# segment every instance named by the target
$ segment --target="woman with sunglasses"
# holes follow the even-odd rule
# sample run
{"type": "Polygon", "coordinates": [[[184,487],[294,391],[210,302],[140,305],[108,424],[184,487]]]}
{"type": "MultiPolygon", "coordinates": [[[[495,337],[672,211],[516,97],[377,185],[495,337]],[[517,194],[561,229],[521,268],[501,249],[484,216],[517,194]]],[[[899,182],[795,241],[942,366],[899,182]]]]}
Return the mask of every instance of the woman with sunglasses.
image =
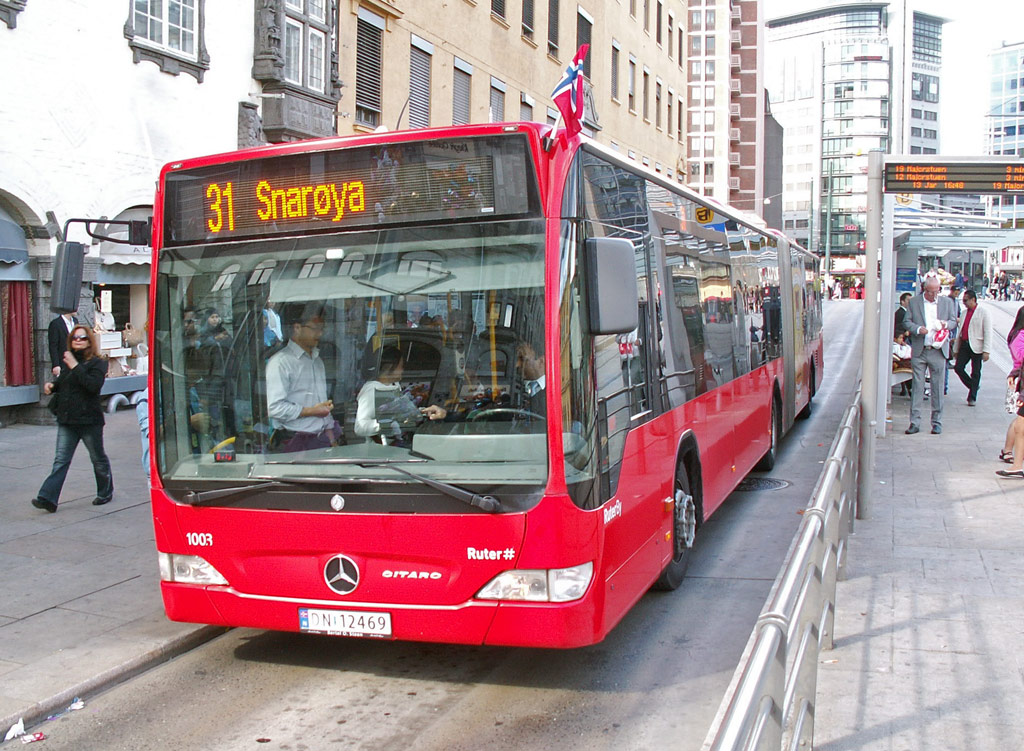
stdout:
{"type": "Polygon", "coordinates": [[[103,446],[103,433],[104,419],[100,393],[107,374],[107,361],[98,356],[99,351],[92,332],[84,325],[75,325],[69,333],[68,346],[56,381],[45,385],[44,393],[52,396],[50,407],[57,419],[58,427],[55,457],[51,472],[42,485],[36,498],[31,501],[33,506],[51,513],[56,512],[59,496],[78,443],[83,442],[88,450],[95,474],[97,493],[92,505],[103,505],[111,500],[113,492],[111,466],[103,446]]]}

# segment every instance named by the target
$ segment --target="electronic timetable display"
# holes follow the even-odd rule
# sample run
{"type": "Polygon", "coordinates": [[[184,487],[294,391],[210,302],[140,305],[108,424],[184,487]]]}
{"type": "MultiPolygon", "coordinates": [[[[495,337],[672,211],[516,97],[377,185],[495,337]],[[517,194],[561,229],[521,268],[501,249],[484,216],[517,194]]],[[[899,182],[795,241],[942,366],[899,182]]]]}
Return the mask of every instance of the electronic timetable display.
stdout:
{"type": "Polygon", "coordinates": [[[1024,163],[1016,162],[1001,163],[989,162],[958,163],[954,162],[908,162],[904,163],[886,163],[884,174],[884,191],[900,193],[996,193],[1024,191],[1024,163]]]}
{"type": "Polygon", "coordinates": [[[165,174],[164,246],[172,246],[400,224],[456,219],[460,220],[518,216],[539,212],[537,182],[526,136],[513,134],[388,144],[250,159],[165,174]]]}

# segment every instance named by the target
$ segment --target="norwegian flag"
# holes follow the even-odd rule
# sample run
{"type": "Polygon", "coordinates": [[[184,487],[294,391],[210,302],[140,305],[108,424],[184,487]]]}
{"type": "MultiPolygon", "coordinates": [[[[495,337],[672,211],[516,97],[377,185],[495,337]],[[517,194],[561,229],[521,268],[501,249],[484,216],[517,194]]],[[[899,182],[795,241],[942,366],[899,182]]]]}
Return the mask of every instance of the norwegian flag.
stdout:
{"type": "Polygon", "coordinates": [[[572,137],[581,131],[581,121],[583,114],[583,82],[582,78],[583,64],[589,49],[589,44],[582,44],[552,93],[552,98],[559,110],[565,125],[568,137],[572,137]]]}

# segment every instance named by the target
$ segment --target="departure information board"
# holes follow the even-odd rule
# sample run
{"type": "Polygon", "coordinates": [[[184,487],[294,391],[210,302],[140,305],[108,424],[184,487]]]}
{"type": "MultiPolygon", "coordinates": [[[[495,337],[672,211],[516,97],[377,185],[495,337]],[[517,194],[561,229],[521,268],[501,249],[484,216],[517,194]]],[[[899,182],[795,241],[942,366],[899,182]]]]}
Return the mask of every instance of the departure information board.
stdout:
{"type": "Polygon", "coordinates": [[[1024,162],[973,162],[886,162],[884,176],[884,191],[891,193],[953,193],[984,194],[1014,192],[1024,192],[1024,162]]]}

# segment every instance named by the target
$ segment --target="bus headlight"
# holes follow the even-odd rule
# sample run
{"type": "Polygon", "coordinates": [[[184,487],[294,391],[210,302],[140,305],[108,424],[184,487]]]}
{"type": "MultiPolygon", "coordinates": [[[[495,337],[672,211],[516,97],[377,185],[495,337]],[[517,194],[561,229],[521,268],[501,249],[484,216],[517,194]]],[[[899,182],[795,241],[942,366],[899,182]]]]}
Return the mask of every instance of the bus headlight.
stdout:
{"type": "Polygon", "coordinates": [[[585,593],[593,576],[593,562],[589,562],[572,567],[546,570],[512,570],[504,572],[493,579],[481,589],[477,596],[481,599],[549,602],[568,602],[580,599],[585,593]]]}
{"type": "Polygon", "coordinates": [[[158,551],[158,557],[161,580],[170,582],[211,585],[228,585],[227,581],[214,567],[199,556],[162,553],[158,551]]]}

